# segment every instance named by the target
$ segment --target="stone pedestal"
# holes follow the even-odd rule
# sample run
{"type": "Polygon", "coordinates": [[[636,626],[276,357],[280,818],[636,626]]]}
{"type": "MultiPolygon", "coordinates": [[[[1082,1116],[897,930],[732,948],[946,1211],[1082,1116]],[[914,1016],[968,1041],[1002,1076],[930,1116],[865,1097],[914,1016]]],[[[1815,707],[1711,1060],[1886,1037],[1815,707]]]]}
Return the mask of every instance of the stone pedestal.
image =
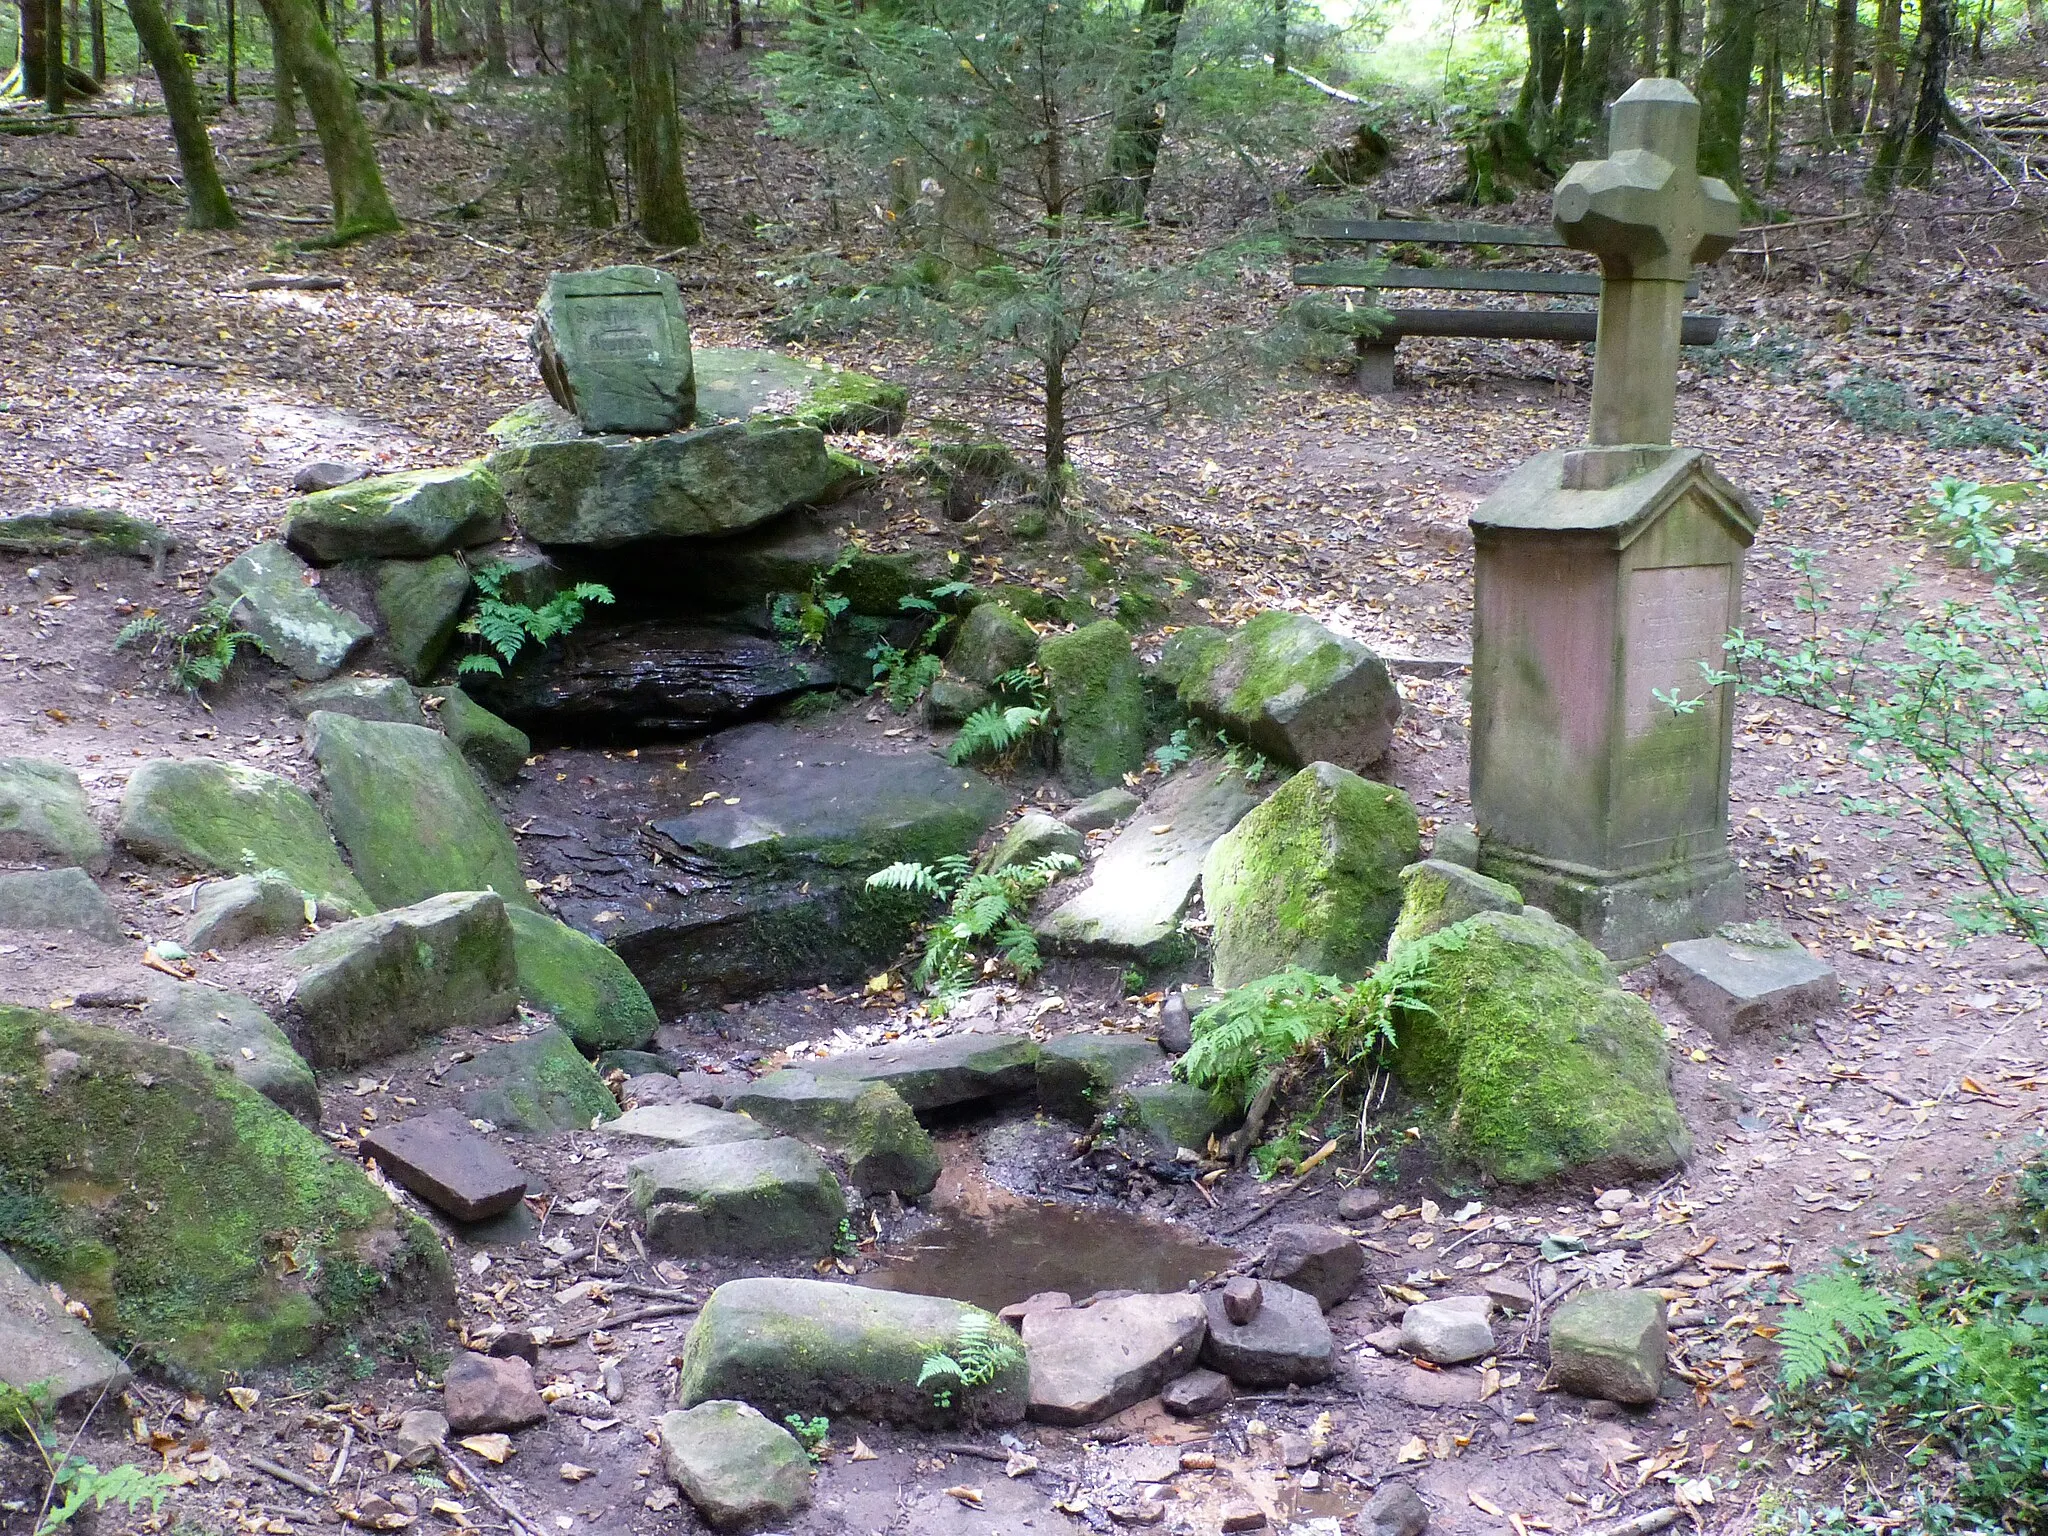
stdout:
{"type": "Polygon", "coordinates": [[[1480,871],[1509,882],[1616,960],[1643,959],[1669,940],[1698,936],[1742,914],[1742,885],[1726,844],[1733,687],[1709,687],[1701,665],[1721,666],[1723,638],[1740,618],[1743,556],[1757,529],[1756,509],[1695,450],[1659,445],[1619,445],[1539,454],[1477,508],[1471,783],[1481,838],[1480,871]]]}

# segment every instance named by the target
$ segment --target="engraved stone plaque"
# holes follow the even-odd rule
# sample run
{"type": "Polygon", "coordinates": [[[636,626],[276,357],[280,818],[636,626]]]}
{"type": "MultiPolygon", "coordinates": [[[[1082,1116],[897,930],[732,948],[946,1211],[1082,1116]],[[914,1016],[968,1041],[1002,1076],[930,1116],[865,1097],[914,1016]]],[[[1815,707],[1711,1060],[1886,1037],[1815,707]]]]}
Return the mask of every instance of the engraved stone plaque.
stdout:
{"type": "Polygon", "coordinates": [[[695,416],[695,388],[687,322],[674,278],[651,267],[622,266],[553,276],[538,311],[533,340],[542,375],[556,401],[576,413],[585,432],[650,434],[672,432],[690,425],[695,416]]]}

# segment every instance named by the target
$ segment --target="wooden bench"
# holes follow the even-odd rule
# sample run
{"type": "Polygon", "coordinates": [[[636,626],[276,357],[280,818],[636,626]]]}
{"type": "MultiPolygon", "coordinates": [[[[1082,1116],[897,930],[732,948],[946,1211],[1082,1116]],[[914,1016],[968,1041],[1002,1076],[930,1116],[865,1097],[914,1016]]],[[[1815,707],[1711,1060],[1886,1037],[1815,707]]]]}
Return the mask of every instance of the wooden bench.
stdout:
{"type": "MultiPolygon", "coordinates": [[[[1591,344],[1595,340],[1597,313],[1592,309],[1402,308],[1386,308],[1390,318],[1373,335],[1357,334],[1357,386],[1364,393],[1386,393],[1393,388],[1396,347],[1405,336],[1431,336],[1548,340],[1591,344]]],[[[1381,266],[1364,261],[1295,265],[1290,276],[1297,286],[1597,297],[1601,283],[1598,274],[1484,268],[1381,266]]],[[[1338,243],[1404,243],[1473,246],[1563,247],[1564,242],[1551,228],[1494,225],[1476,222],[1385,219],[1309,221],[1295,232],[1302,237],[1338,243]]],[[[1724,322],[1721,316],[1686,313],[1681,324],[1682,345],[1707,345],[1719,338],[1724,322]]],[[[1687,299],[1698,296],[1697,278],[1687,284],[1687,299]]]]}

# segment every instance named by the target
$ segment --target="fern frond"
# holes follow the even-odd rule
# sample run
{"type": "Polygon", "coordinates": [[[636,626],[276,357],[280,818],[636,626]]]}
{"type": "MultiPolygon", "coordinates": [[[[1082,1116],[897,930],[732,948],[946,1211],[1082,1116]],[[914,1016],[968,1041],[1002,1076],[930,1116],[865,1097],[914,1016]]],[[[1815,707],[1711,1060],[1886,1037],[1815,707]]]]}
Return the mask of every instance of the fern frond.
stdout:
{"type": "Polygon", "coordinates": [[[913,861],[899,861],[871,874],[866,881],[868,888],[913,891],[939,900],[946,894],[938,873],[931,865],[913,861]]]}
{"type": "Polygon", "coordinates": [[[1786,1310],[1779,1321],[1780,1374],[1787,1387],[1800,1387],[1824,1375],[1830,1365],[1847,1364],[1853,1345],[1867,1343],[1888,1329],[1897,1306],[1889,1297],[1867,1287],[1855,1273],[1839,1268],[1810,1277],[1798,1283],[1799,1304],[1786,1310]]]}
{"type": "Polygon", "coordinates": [[[474,653],[464,656],[457,662],[457,670],[459,675],[483,674],[495,676],[503,676],[503,667],[497,658],[483,653],[474,653]]]}

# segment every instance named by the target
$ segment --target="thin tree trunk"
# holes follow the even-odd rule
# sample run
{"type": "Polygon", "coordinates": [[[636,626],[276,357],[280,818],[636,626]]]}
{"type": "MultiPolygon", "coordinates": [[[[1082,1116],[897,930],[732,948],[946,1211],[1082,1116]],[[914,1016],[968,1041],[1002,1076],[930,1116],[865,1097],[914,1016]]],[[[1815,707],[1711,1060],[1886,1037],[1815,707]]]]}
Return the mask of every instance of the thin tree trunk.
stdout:
{"type": "Polygon", "coordinates": [[[1529,60],[1515,114],[1539,150],[1547,143],[1549,125],[1564,67],[1564,26],[1555,0],[1522,0],[1529,60]]]}
{"type": "Polygon", "coordinates": [[[742,51],[746,45],[742,4],[742,0],[729,0],[728,14],[729,24],[729,46],[732,51],[742,51]]]}
{"type": "Polygon", "coordinates": [[[239,61],[237,0],[224,0],[226,29],[226,103],[231,109],[238,106],[238,69],[239,61]]]}
{"type": "Polygon", "coordinates": [[[496,77],[509,77],[512,73],[509,59],[503,6],[505,0],[483,0],[486,50],[485,74],[496,77]]]}
{"type": "Polygon", "coordinates": [[[90,32],[91,70],[95,82],[105,83],[107,71],[107,48],[104,0],[90,0],[88,11],[90,32]]]}
{"type": "Polygon", "coordinates": [[[1665,0],[1664,49],[1663,75],[1668,78],[1679,78],[1682,73],[1684,58],[1685,20],[1684,0],[1665,0]]]}
{"type": "Polygon", "coordinates": [[[1762,97],[1765,116],[1761,184],[1768,189],[1776,182],[1781,143],[1785,101],[1783,55],[1784,10],[1781,4],[1773,7],[1763,21],[1762,97]]]}
{"type": "Polygon", "coordinates": [[[1138,27],[1150,36],[1132,63],[1130,91],[1118,116],[1108,151],[1105,181],[1093,200],[1096,212],[1142,219],[1164,139],[1167,111],[1164,90],[1170,80],[1179,30],[1188,0],[1143,0],[1138,27]]]}
{"type": "Polygon", "coordinates": [[[1559,79],[1557,119],[1558,139],[1568,142],[1572,137],[1571,106],[1581,93],[1580,77],[1584,65],[1586,0],[1565,0],[1562,12],[1562,61],[1559,79]]]}
{"type": "Polygon", "coordinates": [[[43,19],[44,97],[47,111],[54,115],[65,111],[68,84],[63,52],[64,15],[63,0],[46,0],[43,19]]]}
{"type": "Polygon", "coordinates": [[[1624,15],[1621,0],[1582,0],[1581,8],[1584,19],[1583,51],[1572,89],[1567,93],[1560,119],[1573,142],[1590,136],[1599,124],[1603,109],[1613,96],[1616,59],[1622,54],[1619,35],[1624,15]]]}
{"type": "Polygon", "coordinates": [[[565,33],[564,83],[568,94],[563,202],[573,221],[595,228],[608,228],[617,222],[617,206],[607,166],[602,127],[591,83],[592,69],[589,63],[588,18],[583,11],[584,0],[570,0],[563,10],[565,33]]]}
{"type": "Polygon", "coordinates": [[[202,113],[197,88],[181,41],[158,0],[127,0],[128,11],[139,41],[160,83],[185,184],[188,209],[187,226],[197,229],[229,229],[239,223],[221,181],[202,113]]]}
{"type": "Polygon", "coordinates": [[[1955,45],[1956,21],[1956,0],[1921,0],[1921,21],[1914,49],[1916,82],[1915,105],[1903,161],[1902,178],[1909,186],[1926,187],[1932,182],[1935,159],[1950,112],[1946,91],[1947,76],[1955,45]]]}
{"type": "Polygon", "coordinates": [[[1756,49],[1758,0],[1716,0],[1709,14],[1697,89],[1701,110],[1698,164],[1701,174],[1719,177],[1742,194],[1742,150],[1756,49]]]}
{"type": "Polygon", "coordinates": [[[638,225],[650,242],[665,246],[688,246],[700,243],[703,234],[690,197],[682,165],[681,140],[674,81],[674,52],[663,0],[635,0],[630,20],[629,75],[630,86],[629,139],[632,172],[638,199],[638,225]]]}
{"type": "Polygon", "coordinates": [[[319,139],[332,202],[333,244],[402,227],[385,189],[353,82],[308,0],[262,0],[296,83],[305,96],[319,139]]]}
{"type": "Polygon", "coordinates": [[[1827,119],[1830,132],[1838,136],[1846,136],[1854,129],[1854,47],[1857,12],[1856,0],[1833,0],[1830,32],[1828,109],[1827,119]]]}
{"type": "Polygon", "coordinates": [[[1655,76],[1658,72],[1659,46],[1659,31],[1661,16],[1660,0],[1643,0],[1641,26],[1635,71],[1638,78],[1655,76]]]}
{"type": "Polygon", "coordinates": [[[296,144],[298,137],[296,114],[296,90],[277,28],[273,22],[270,27],[272,46],[272,123],[266,140],[273,145],[286,146],[296,144]]]}
{"type": "Polygon", "coordinates": [[[422,68],[434,66],[438,62],[436,45],[434,7],[433,0],[415,0],[417,62],[422,68]]]}
{"type": "Polygon", "coordinates": [[[67,62],[75,70],[82,68],[81,35],[82,31],[78,0],[67,0],[66,36],[67,62]]]}
{"type": "Polygon", "coordinates": [[[204,58],[207,53],[207,37],[208,15],[205,0],[185,0],[182,23],[176,29],[185,52],[195,58],[204,58]]]}
{"type": "Polygon", "coordinates": [[[1881,108],[1888,124],[1896,117],[1901,74],[1902,46],[1902,0],[1879,0],[1871,60],[1873,85],[1863,131],[1870,132],[1876,124],[1881,108]]]}
{"type": "Polygon", "coordinates": [[[1275,76],[1284,76],[1288,67],[1288,25],[1287,0],[1272,0],[1273,12],[1272,69],[1275,76]]]}
{"type": "Polygon", "coordinates": [[[45,0],[19,0],[19,32],[18,55],[25,97],[33,99],[45,95],[45,62],[47,58],[47,42],[45,34],[46,13],[45,0]]]}
{"type": "Polygon", "coordinates": [[[372,24],[373,56],[374,79],[382,80],[388,77],[389,63],[386,42],[384,0],[370,0],[370,12],[372,24]]]}

